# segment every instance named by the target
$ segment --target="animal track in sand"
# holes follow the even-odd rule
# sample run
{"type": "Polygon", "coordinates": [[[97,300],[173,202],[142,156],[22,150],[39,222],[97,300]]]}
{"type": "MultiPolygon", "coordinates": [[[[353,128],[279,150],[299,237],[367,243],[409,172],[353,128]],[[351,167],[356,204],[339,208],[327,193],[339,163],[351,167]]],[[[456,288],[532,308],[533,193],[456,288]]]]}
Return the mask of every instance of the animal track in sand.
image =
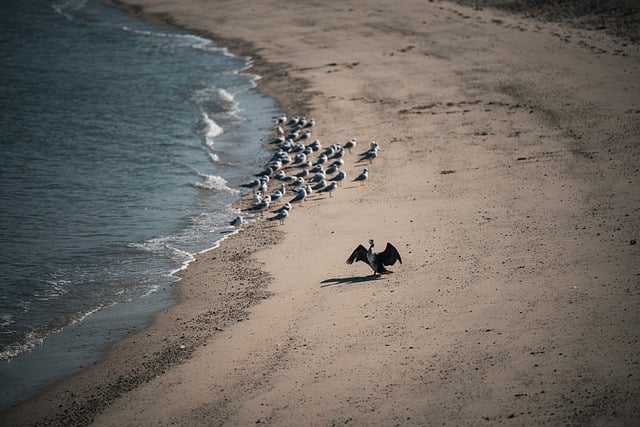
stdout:
{"type": "Polygon", "coordinates": [[[402,115],[409,114],[429,114],[433,115],[442,114],[451,114],[471,112],[474,107],[480,106],[484,107],[484,111],[490,111],[495,108],[520,109],[531,108],[527,106],[519,103],[509,103],[500,101],[464,100],[465,101],[451,102],[434,102],[418,105],[412,107],[399,110],[398,113],[402,115]]]}

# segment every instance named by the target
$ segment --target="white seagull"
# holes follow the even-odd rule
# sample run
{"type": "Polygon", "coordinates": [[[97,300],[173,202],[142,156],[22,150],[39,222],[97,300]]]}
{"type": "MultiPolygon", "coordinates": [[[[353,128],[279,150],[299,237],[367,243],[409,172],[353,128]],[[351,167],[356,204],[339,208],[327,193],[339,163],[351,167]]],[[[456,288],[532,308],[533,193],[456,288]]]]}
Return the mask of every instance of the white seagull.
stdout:
{"type": "Polygon", "coordinates": [[[324,172],[319,172],[317,173],[309,179],[307,180],[310,182],[318,182],[326,178],[326,176],[324,172]]]}
{"type": "Polygon", "coordinates": [[[357,140],[358,139],[354,138],[345,143],[342,147],[346,149],[350,152],[348,153],[351,153],[352,149],[356,147],[357,145],[357,140]]]}
{"type": "Polygon", "coordinates": [[[261,179],[254,179],[254,180],[248,183],[241,184],[240,186],[246,188],[250,188],[255,190],[259,187],[261,183],[261,179]]]}
{"type": "Polygon", "coordinates": [[[344,164],[344,160],[342,159],[338,159],[334,161],[330,164],[330,166],[334,166],[334,165],[338,167],[342,167],[344,164]]]}
{"type": "Polygon", "coordinates": [[[308,145],[315,153],[315,151],[319,151],[321,148],[321,144],[319,140],[317,139],[308,145]]]}
{"type": "Polygon", "coordinates": [[[332,197],[332,193],[337,187],[337,183],[334,181],[333,181],[320,191],[323,192],[328,192],[330,196],[331,197],[332,197]]]}
{"type": "Polygon", "coordinates": [[[293,126],[297,125],[300,120],[300,117],[296,115],[289,119],[289,120],[286,125],[293,126]]]}
{"type": "Polygon", "coordinates": [[[378,148],[377,146],[373,148],[362,154],[360,160],[359,158],[359,162],[361,162],[367,160],[371,163],[377,157],[378,153],[378,148]]]}
{"type": "Polygon", "coordinates": [[[309,130],[302,132],[302,136],[301,134],[298,139],[300,140],[304,140],[310,138],[311,136],[311,131],[309,130]]]}
{"type": "Polygon", "coordinates": [[[307,192],[305,187],[303,187],[296,191],[297,194],[294,198],[290,200],[290,203],[302,202],[307,196],[307,192]]]}
{"type": "Polygon", "coordinates": [[[231,225],[235,227],[239,227],[242,226],[243,222],[243,218],[241,216],[237,216],[235,219],[230,222],[230,226],[231,225]]]}
{"type": "Polygon", "coordinates": [[[287,202],[286,204],[277,209],[272,212],[277,213],[279,213],[284,210],[291,211],[292,207],[291,203],[287,202]]]}
{"type": "Polygon", "coordinates": [[[334,181],[338,183],[339,186],[341,184],[339,183],[345,179],[346,179],[346,172],[344,171],[340,171],[338,174],[331,178],[329,179],[332,181],[334,181]]]}
{"type": "Polygon", "coordinates": [[[252,211],[256,211],[260,212],[260,216],[264,215],[263,214],[264,210],[268,209],[271,201],[271,196],[267,195],[258,203],[254,204],[251,208],[252,211]]]}
{"type": "Polygon", "coordinates": [[[283,114],[281,115],[276,117],[275,119],[275,123],[278,125],[285,124],[287,120],[287,118],[285,114],[283,114]]]}
{"type": "Polygon", "coordinates": [[[339,166],[336,164],[332,164],[325,170],[325,174],[332,174],[336,173],[339,169],[339,166]]]}
{"type": "Polygon", "coordinates": [[[363,168],[365,169],[352,181],[360,181],[361,185],[365,184],[364,183],[368,178],[368,170],[367,168],[363,168]]]}
{"type": "Polygon", "coordinates": [[[316,191],[320,191],[324,189],[327,185],[327,182],[323,179],[312,187],[312,189],[316,191]]]}
{"type": "Polygon", "coordinates": [[[289,213],[289,210],[285,209],[283,209],[273,217],[269,218],[270,221],[279,220],[281,225],[284,224],[284,220],[288,217],[289,213]]]}
{"type": "Polygon", "coordinates": [[[294,161],[293,159],[293,164],[299,164],[303,163],[307,161],[307,158],[305,154],[304,153],[300,153],[296,155],[294,161]]]}

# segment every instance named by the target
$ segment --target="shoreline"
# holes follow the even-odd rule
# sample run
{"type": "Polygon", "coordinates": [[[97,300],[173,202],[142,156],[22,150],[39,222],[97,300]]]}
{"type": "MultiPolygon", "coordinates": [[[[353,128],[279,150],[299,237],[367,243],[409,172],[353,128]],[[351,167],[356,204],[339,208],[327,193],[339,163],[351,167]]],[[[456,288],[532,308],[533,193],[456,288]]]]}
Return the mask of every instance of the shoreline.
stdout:
{"type": "MultiPolygon", "coordinates": [[[[180,278],[171,285],[176,300],[168,307],[152,314],[147,325],[141,328],[131,328],[118,340],[108,345],[101,360],[46,387],[34,396],[0,412],[0,421],[25,425],[43,422],[59,425],[90,423],[96,413],[118,397],[188,359],[193,352],[229,325],[244,320],[250,307],[270,295],[265,289],[270,277],[249,258],[257,249],[254,242],[258,240],[270,247],[283,237],[277,231],[265,236],[265,230],[256,229],[256,222],[250,222],[231,235],[223,238],[218,245],[196,254],[187,266],[171,273],[180,278]],[[235,272],[235,282],[227,283],[226,278],[217,282],[218,296],[215,306],[201,307],[188,306],[186,315],[188,322],[172,328],[170,318],[180,319],[187,292],[182,285],[188,270],[197,270],[193,265],[200,265],[222,259],[225,266],[222,270],[235,272]],[[254,280],[240,295],[234,290],[244,283],[248,275],[254,280]],[[190,335],[188,345],[182,344],[184,332],[192,332],[197,329],[196,336],[190,335]],[[142,354],[136,349],[139,338],[145,341],[145,350],[142,354]],[[20,410],[24,407],[38,408],[26,416],[20,410]],[[132,367],[122,367],[124,359],[132,367]],[[200,311],[199,315],[193,316],[193,309],[200,311]],[[171,344],[163,335],[171,335],[171,344]],[[213,328],[205,331],[203,324],[213,328]],[[78,399],[77,391],[81,391],[82,398],[78,399]],[[254,246],[252,251],[245,249],[254,246]]],[[[236,56],[251,58],[251,64],[240,72],[259,76],[258,85],[262,93],[275,99],[284,108],[282,101],[269,94],[291,89],[291,100],[286,105],[303,115],[308,113],[308,101],[305,95],[308,83],[302,79],[290,79],[293,84],[272,84],[265,91],[265,83],[278,76],[287,77],[286,64],[273,64],[261,58],[251,44],[243,40],[222,38],[207,31],[195,30],[174,23],[169,15],[145,15],[139,6],[129,5],[119,0],[104,0],[108,3],[139,19],[157,26],[185,32],[211,40],[236,56]]],[[[233,204],[244,210],[250,205],[250,193],[233,204]]]]}
{"type": "MultiPolygon", "coordinates": [[[[102,387],[102,378],[94,382],[91,378],[95,372],[104,372],[102,365],[109,359],[119,359],[113,355],[119,353],[122,345],[127,346],[134,355],[135,337],[150,328],[156,320],[150,320],[143,324],[123,319],[134,318],[145,318],[154,319],[179,304],[182,297],[179,282],[183,281],[184,271],[198,258],[206,258],[208,253],[219,249],[221,243],[233,236],[223,235],[220,242],[208,249],[195,253],[194,258],[175,270],[168,272],[168,276],[174,276],[171,283],[163,286],[163,290],[150,299],[143,301],[138,312],[128,312],[124,304],[117,304],[116,308],[109,307],[88,313],[85,317],[91,315],[90,321],[85,323],[86,319],[78,320],[45,338],[50,348],[64,348],[59,351],[61,360],[65,358],[64,352],[73,353],[76,360],[57,373],[57,379],[36,393],[29,392],[20,394],[34,395],[0,410],[0,420],[17,407],[28,405],[33,401],[59,399],[79,414],[78,419],[95,411],[95,402],[87,397],[86,407],[78,410],[75,393],[64,390],[68,384],[88,384],[89,390],[87,395],[95,396],[95,390],[101,390],[106,401],[127,390],[137,382],[144,381],[188,356],[188,351],[175,351],[159,340],[151,345],[153,356],[143,355],[141,359],[156,358],[157,367],[148,367],[152,362],[133,357],[136,361],[135,369],[109,369],[109,387],[102,387]],[[77,340],[73,343],[83,349],[92,348],[78,357],[74,349],[70,350],[64,346],[65,337],[74,337],[77,333],[76,329],[88,323],[93,324],[107,321],[112,324],[113,331],[108,332],[109,337],[108,341],[95,345],[77,340]],[[68,396],[49,398],[50,394],[60,393],[68,396]],[[122,382],[120,376],[133,378],[133,380],[122,382]]],[[[254,299],[261,299],[260,289],[264,284],[256,284],[255,291],[247,294],[247,301],[243,300],[223,314],[209,317],[206,321],[222,325],[236,320],[244,316],[243,307],[251,305],[254,299]]],[[[27,356],[19,362],[21,366],[30,366],[34,363],[44,367],[47,359],[42,344],[28,353],[19,356],[27,356]]],[[[143,19],[138,16],[135,18],[175,31],[184,31],[184,29],[153,19],[143,19]]],[[[262,78],[254,72],[253,63],[237,72],[262,78]]],[[[127,5],[104,1],[135,16],[134,8],[127,12],[127,5]]],[[[232,206],[240,206],[247,202],[241,199],[232,206]]],[[[19,384],[25,379],[18,377],[14,383],[19,384]]],[[[50,406],[52,415],[58,410],[54,406],[50,406]]],[[[220,302],[221,306],[228,302],[229,297],[220,302]]],[[[16,360],[9,360],[8,364],[18,364],[16,360]]],[[[37,403],[39,410],[43,407],[42,403],[37,403]]],[[[237,229],[230,234],[237,234],[237,229]]],[[[189,32],[195,35],[199,32],[189,32]]]]}
{"type": "Polygon", "coordinates": [[[270,296],[266,286],[270,279],[251,256],[257,250],[274,245],[280,237],[272,232],[267,235],[252,222],[241,232],[222,241],[218,247],[198,254],[195,260],[180,274],[181,278],[176,284],[176,303],[155,313],[147,326],[141,329],[133,329],[120,340],[110,345],[103,358],[98,362],[47,387],[34,397],[7,409],[0,416],[6,425],[29,425],[40,423],[59,425],[87,425],[103,409],[119,397],[189,359],[195,350],[204,345],[218,333],[238,322],[245,321],[249,307],[270,296]],[[226,278],[217,282],[214,289],[216,296],[203,302],[194,300],[191,291],[180,284],[190,279],[190,286],[202,287],[207,286],[195,277],[203,274],[202,270],[208,270],[208,263],[222,264],[223,268],[217,267],[226,278]],[[254,238],[261,241],[260,247],[247,250],[254,238]],[[245,277],[251,277],[251,283],[238,292],[239,284],[245,284],[245,277]],[[23,412],[22,408],[38,408],[34,411],[23,412]],[[227,281],[229,276],[236,277],[234,281],[227,281]]]}
{"type": "MultiPolygon", "coordinates": [[[[378,423],[403,421],[406,425],[424,421],[480,422],[482,416],[495,422],[515,418],[516,422],[547,420],[548,423],[567,423],[567,420],[615,419],[608,408],[627,408],[617,420],[638,420],[638,406],[624,401],[639,386],[634,380],[637,369],[620,362],[609,370],[610,383],[570,396],[584,405],[565,403],[570,410],[580,406],[583,410],[597,398],[603,412],[576,414],[574,418],[549,402],[569,391],[548,379],[559,371],[568,379],[577,374],[563,356],[556,360],[557,353],[581,359],[580,351],[593,344],[565,330],[574,341],[573,347],[562,339],[561,319],[553,313],[559,303],[580,320],[568,320],[583,333],[589,326],[582,316],[593,311],[585,294],[598,301],[614,301],[617,307],[624,305],[624,319],[632,324],[638,316],[630,312],[638,295],[633,293],[633,260],[638,254],[614,245],[600,233],[577,248],[583,258],[561,257],[552,240],[538,238],[529,227],[549,237],[558,232],[555,222],[564,226],[574,223],[562,214],[565,210],[577,215],[591,232],[599,227],[579,204],[593,196],[582,180],[592,171],[592,158],[601,156],[586,140],[587,136],[532,101],[522,87],[504,85],[506,95],[485,98],[484,89],[472,86],[471,95],[463,100],[457,90],[440,85],[441,95],[430,104],[400,85],[398,97],[366,87],[359,99],[346,83],[333,93],[323,85],[321,74],[338,74],[361,66],[346,59],[345,52],[335,54],[340,60],[319,60],[309,65],[299,59],[295,68],[277,60],[271,64],[258,51],[264,48],[237,38],[220,38],[204,30],[198,34],[222,43],[234,54],[247,55],[255,59],[249,71],[262,77],[259,83],[262,92],[279,100],[284,112],[326,118],[343,115],[354,128],[335,123],[336,129],[327,130],[327,124],[321,134],[331,135],[332,142],[350,135],[366,144],[368,138],[385,140],[383,166],[406,160],[407,153],[428,161],[428,174],[414,162],[406,162],[407,176],[376,167],[381,176],[362,189],[352,186],[336,196],[340,210],[316,203],[281,228],[253,223],[235,236],[225,239],[218,248],[197,256],[178,284],[181,301],[157,315],[152,326],[112,347],[106,360],[8,413],[7,425],[34,424],[46,420],[58,424],[90,424],[98,414],[97,424],[117,424],[131,408],[118,398],[128,393],[140,398],[144,389],[164,380],[181,390],[189,385],[172,379],[168,373],[178,371],[183,378],[198,378],[188,373],[189,366],[209,360],[213,351],[224,369],[227,356],[253,354],[258,360],[250,364],[242,356],[235,361],[246,370],[247,381],[268,384],[251,386],[245,400],[225,401],[248,390],[231,381],[223,403],[215,399],[208,419],[237,425],[263,419],[277,424],[303,420],[309,412],[319,424],[353,416],[359,425],[373,420],[365,412],[371,405],[384,412],[378,423]],[[357,211],[368,203],[388,222],[388,230],[378,230],[376,236],[408,242],[401,248],[406,264],[370,291],[364,269],[339,267],[347,256],[341,252],[361,240],[377,222],[369,217],[353,229],[339,221],[339,214],[358,220],[357,211]],[[461,117],[454,125],[464,130],[467,120],[474,128],[449,134],[472,143],[448,148],[438,142],[437,130],[429,124],[418,127],[417,118],[429,117],[444,125],[448,117],[461,117]],[[595,289],[577,290],[593,280],[578,269],[591,262],[596,275],[612,277],[632,288],[621,301],[617,290],[606,296],[595,289]],[[305,279],[314,285],[302,290],[291,285],[302,280],[289,267],[277,263],[280,258],[325,259],[325,270],[309,269],[305,279]],[[392,191],[382,192],[383,179],[407,182],[406,178],[420,175],[433,193],[427,200],[444,207],[429,207],[415,200],[422,195],[412,186],[403,191],[397,181],[392,191]],[[436,383],[443,385],[441,395],[428,385],[435,381],[426,380],[418,394],[400,392],[399,381],[418,387],[411,371],[396,364],[398,359],[427,378],[440,368],[436,383]],[[546,158],[546,140],[567,138],[563,131],[572,130],[581,137],[571,141],[577,159],[558,151],[546,158]],[[506,157],[493,145],[488,159],[482,149],[491,135],[501,142],[509,132],[518,132],[523,145],[520,149],[507,148],[506,157]],[[335,233],[330,241],[323,233],[319,240],[335,245],[338,238],[339,254],[322,247],[310,247],[303,231],[310,225],[318,232],[335,233]],[[491,408],[482,410],[483,399],[462,376],[481,373],[477,380],[494,393],[491,408]],[[605,245],[624,258],[622,263],[602,260],[587,251],[587,245],[605,245]],[[498,195],[481,187],[481,179],[520,180],[515,189],[497,183],[508,195],[498,195]],[[526,119],[534,112],[555,120],[560,131],[548,126],[537,132],[526,119]],[[417,139],[404,125],[413,126],[437,142],[427,151],[412,146],[417,139]],[[497,250],[497,245],[478,246],[478,239],[487,239],[484,228],[504,234],[502,245],[509,251],[497,250]],[[523,375],[533,385],[536,380],[546,384],[541,389],[512,389],[517,381],[510,376],[523,375]],[[286,409],[278,393],[292,390],[306,399],[286,409]],[[379,120],[374,130],[367,127],[393,109],[404,122],[402,126],[379,120]],[[487,114],[497,124],[505,117],[515,117],[503,128],[484,128],[480,124],[487,114]],[[607,401],[598,390],[610,391],[614,383],[629,375],[626,385],[607,401]],[[248,337],[277,346],[277,350],[233,342],[248,337]],[[536,194],[549,208],[524,203],[518,194],[536,194]],[[569,205],[563,205],[568,194],[550,180],[558,179],[582,196],[571,196],[569,205]],[[319,324],[345,327],[330,333],[333,339],[313,329],[319,324]],[[442,405],[444,415],[420,413],[416,407],[442,405]],[[474,404],[470,407],[448,401],[455,395],[466,395],[474,404]],[[498,307],[513,304],[522,313],[514,318],[498,307]],[[472,349],[484,357],[476,360],[476,370],[464,354],[472,349]],[[360,396],[359,405],[336,403],[352,395],[360,396]],[[494,206],[478,202],[476,193],[496,199],[494,206]],[[224,266],[225,274],[208,275],[209,265],[224,266]],[[272,404],[272,411],[252,400],[256,395],[272,404]],[[371,389],[368,402],[356,390],[357,386],[371,389]],[[493,265],[486,265],[476,251],[484,249],[493,265]],[[358,107],[364,118],[351,116],[347,108],[358,107]],[[447,418],[464,407],[467,418],[447,418]],[[382,336],[373,331],[391,326],[393,333],[382,336]],[[507,284],[525,282],[534,286],[534,290],[517,284],[514,291],[507,284]],[[425,404],[417,396],[425,392],[434,393],[425,404]],[[457,359],[460,369],[446,361],[446,354],[457,359]],[[420,311],[420,304],[428,303],[433,315],[420,311]],[[335,393],[336,398],[325,402],[316,397],[335,393]],[[226,356],[219,352],[228,341],[231,355],[226,356]],[[372,371],[383,386],[370,385],[372,371]],[[456,192],[473,201],[468,209],[456,192]],[[542,168],[551,178],[540,178],[535,169],[542,168]],[[545,374],[534,373],[533,365],[545,367],[545,374]],[[566,282],[561,287],[552,280],[560,275],[566,282]],[[527,258],[532,243],[543,243],[527,258]],[[553,295],[538,289],[539,284],[553,289],[553,295]],[[137,340],[143,340],[146,351],[139,353],[137,340]],[[311,358],[316,365],[306,366],[300,359],[311,358]],[[435,342],[442,350],[431,350],[426,343],[435,342]],[[587,170],[586,175],[572,176],[573,170],[587,170]],[[392,404],[407,405],[407,415],[392,404]],[[475,205],[487,210],[482,215],[475,214],[475,205]],[[319,415],[322,410],[336,410],[334,415],[319,415]],[[569,172],[556,161],[570,162],[569,172]],[[459,225],[471,218],[474,228],[459,225]],[[332,218],[333,225],[313,218],[332,218]],[[438,230],[455,229],[462,236],[438,230]],[[466,155],[458,159],[450,157],[460,151],[466,155]],[[505,384],[510,385],[503,395],[498,391],[505,384]],[[39,408],[29,414],[19,408],[39,408]],[[522,237],[509,237],[516,229],[522,237]],[[552,192],[563,197],[560,205],[552,192]],[[295,386],[287,375],[296,375],[295,386]],[[426,279],[429,287],[418,290],[426,279]],[[363,297],[374,309],[365,308],[363,297]],[[352,378],[356,388],[344,382],[352,378]],[[461,249],[470,244],[475,251],[461,249]],[[511,225],[510,217],[521,218],[511,225]]],[[[387,59],[402,61],[402,55],[412,51],[403,39],[395,45],[383,45],[387,59]]],[[[193,31],[167,14],[142,15],[153,22],[193,31]]],[[[598,368],[602,342],[595,345],[598,363],[582,360],[585,371],[604,382],[598,368]]],[[[616,150],[614,166],[624,166],[629,182],[637,184],[638,172],[632,172],[616,150]]],[[[470,10],[445,5],[438,10],[453,20],[470,10]]],[[[628,197],[631,205],[638,200],[620,180],[612,188],[628,197]]],[[[615,204],[615,217],[633,215],[634,209],[615,204]]],[[[631,241],[638,229],[637,223],[622,220],[631,241]]],[[[638,345],[616,341],[621,357],[638,345]]],[[[137,421],[151,423],[153,408],[142,410],[137,421]]],[[[165,422],[195,420],[172,412],[165,422]]],[[[572,239],[585,238],[568,234],[558,248],[568,248],[572,239]]],[[[609,333],[623,327],[609,323],[609,333]]],[[[567,387],[583,383],[567,380],[567,387]]],[[[604,318],[595,309],[596,321],[604,318]]],[[[596,171],[606,177],[606,168],[596,171]]],[[[229,370],[218,373],[226,379],[229,370]]],[[[359,59],[371,65],[371,58],[359,59]]]]}
{"type": "Polygon", "coordinates": [[[291,76],[287,70],[289,64],[278,62],[269,61],[263,58],[256,47],[250,42],[239,38],[225,37],[206,29],[191,27],[177,21],[172,15],[165,13],[146,13],[140,5],[120,0],[104,0],[105,2],[123,10],[132,16],[157,26],[181,31],[211,40],[217,45],[225,48],[235,56],[251,58],[251,66],[243,71],[260,76],[258,85],[262,93],[278,101],[283,110],[289,110],[292,114],[309,115],[309,100],[307,96],[309,92],[309,82],[302,78],[291,76]]]}

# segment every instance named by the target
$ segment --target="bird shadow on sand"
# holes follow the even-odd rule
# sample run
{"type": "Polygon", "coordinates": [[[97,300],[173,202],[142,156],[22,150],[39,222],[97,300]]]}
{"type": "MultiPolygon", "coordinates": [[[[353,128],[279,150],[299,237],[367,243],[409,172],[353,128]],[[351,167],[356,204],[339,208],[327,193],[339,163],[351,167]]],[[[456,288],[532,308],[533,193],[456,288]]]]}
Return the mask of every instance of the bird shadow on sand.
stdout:
{"type": "Polygon", "coordinates": [[[332,285],[349,284],[358,283],[378,280],[382,277],[380,276],[367,275],[369,276],[353,276],[349,277],[337,278],[326,279],[321,282],[321,287],[334,286],[332,285]]]}

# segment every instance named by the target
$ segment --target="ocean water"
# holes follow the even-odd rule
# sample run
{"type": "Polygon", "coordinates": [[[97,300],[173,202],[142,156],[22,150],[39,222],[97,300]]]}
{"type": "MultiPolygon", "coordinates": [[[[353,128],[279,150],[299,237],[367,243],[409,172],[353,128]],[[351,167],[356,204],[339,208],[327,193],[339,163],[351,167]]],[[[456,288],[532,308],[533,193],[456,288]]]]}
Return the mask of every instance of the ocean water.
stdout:
{"type": "Polygon", "coordinates": [[[149,314],[171,303],[176,275],[198,252],[215,247],[219,241],[235,231],[228,222],[238,214],[230,205],[240,197],[239,184],[247,181],[271,155],[261,144],[270,136],[274,117],[280,113],[275,101],[260,94],[255,87],[256,76],[242,72],[249,64],[248,59],[233,56],[206,39],[150,26],[96,0],[23,0],[4,3],[0,21],[0,142],[0,400],[15,401],[17,388],[22,396],[97,359],[108,341],[124,334],[129,326],[144,324],[149,314]],[[43,361],[60,363],[45,370],[33,368],[43,361]]]}

